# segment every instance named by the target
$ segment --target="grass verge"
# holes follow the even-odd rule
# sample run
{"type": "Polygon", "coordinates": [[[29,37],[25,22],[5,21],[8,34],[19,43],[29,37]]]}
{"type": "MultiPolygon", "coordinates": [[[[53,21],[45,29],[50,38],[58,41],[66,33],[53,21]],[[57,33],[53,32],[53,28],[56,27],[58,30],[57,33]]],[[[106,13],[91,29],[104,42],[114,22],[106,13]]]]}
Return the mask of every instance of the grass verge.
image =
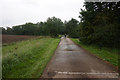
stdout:
{"type": "Polygon", "coordinates": [[[118,54],[120,51],[120,50],[116,49],[106,48],[104,47],[100,49],[99,47],[92,45],[86,45],[79,41],[79,39],[74,39],[72,38],[71,40],[79,45],[90,52],[96,55],[97,56],[98,56],[102,59],[109,62],[115,66],[118,67],[118,54]]]}
{"type": "Polygon", "coordinates": [[[3,73],[2,74],[3,78],[39,78],[43,72],[47,64],[50,60],[54,52],[55,51],[60,40],[60,39],[55,38],[43,37],[45,38],[40,38],[29,40],[23,41],[8,45],[4,46],[3,45],[2,52],[2,69],[3,73]]]}

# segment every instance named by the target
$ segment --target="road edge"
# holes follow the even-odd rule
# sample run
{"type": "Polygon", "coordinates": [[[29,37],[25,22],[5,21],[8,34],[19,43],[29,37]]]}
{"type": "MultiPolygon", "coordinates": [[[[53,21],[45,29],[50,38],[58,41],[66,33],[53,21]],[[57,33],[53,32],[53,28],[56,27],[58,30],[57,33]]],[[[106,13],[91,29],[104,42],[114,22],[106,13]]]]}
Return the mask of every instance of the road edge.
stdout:
{"type": "Polygon", "coordinates": [[[104,60],[100,57],[92,53],[86,49],[84,48],[80,45],[71,40],[71,38],[69,38],[72,42],[81,48],[89,54],[93,56],[107,64],[113,68],[119,73],[118,69],[119,68],[113,65],[109,62],[104,60]]]}
{"type": "Polygon", "coordinates": [[[50,60],[47,64],[41,76],[40,77],[40,78],[44,78],[43,75],[46,71],[47,72],[48,67],[55,54],[61,41],[61,38],[60,40],[55,51],[54,52],[50,60]]]}

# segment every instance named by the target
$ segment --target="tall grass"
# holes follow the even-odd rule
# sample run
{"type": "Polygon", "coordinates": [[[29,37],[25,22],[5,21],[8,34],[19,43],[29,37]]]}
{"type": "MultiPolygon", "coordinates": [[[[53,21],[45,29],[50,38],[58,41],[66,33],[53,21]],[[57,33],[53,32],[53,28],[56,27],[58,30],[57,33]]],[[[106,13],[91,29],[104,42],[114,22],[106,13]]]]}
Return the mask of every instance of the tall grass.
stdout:
{"type": "Polygon", "coordinates": [[[30,40],[19,42],[5,46],[3,46],[2,53],[3,54],[2,59],[3,63],[2,64],[3,70],[2,68],[3,72],[3,78],[39,78],[44,70],[47,64],[51,58],[58,44],[60,39],[54,38],[47,38],[49,37],[45,38],[37,39],[30,40]]]}

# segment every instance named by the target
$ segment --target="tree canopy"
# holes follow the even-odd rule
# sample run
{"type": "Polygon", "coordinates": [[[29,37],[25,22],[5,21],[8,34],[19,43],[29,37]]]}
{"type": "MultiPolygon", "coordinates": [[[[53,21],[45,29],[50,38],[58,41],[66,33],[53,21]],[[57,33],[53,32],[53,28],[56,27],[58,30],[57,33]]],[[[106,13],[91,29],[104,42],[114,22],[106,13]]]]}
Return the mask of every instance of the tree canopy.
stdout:
{"type": "Polygon", "coordinates": [[[119,13],[120,11],[120,2],[85,2],[84,7],[85,5],[85,10],[81,10],[80,15],[79,17],[81,18],[80,35],[80,41],[81,41],[86,44],[95,44],[101,46],[105,46],[110,47],[112,46],[117,47],[120,39],[119,37],[120,23],[119,25],[120,17],[119,13]]]}
{"type": "Polygon", "coordinates": [[[22,35],[42,35],[47,36],[58,37],[58,35],[68,34],[69,36],[74,37],[79,37],[79,28],[78,24],[79,26],[79,21],[76,21],[78,20],[72,18],[71,20],[67,22],[67,21],[63,23],[61,19],[54,17],[50,17],[44,22],[39,22],[35,24],[33,23],[29,23],[31,22],[21,25],[13,26],[12,28],[8,27],[6,28],[8,29],[2,28],[2,32],[3,34],[7,34],[22,35]]]}
{"type": "Polygon", "coordinates": [[[65,30],[67,34],[71,37],[78,38],[79,36],[79,21],[77,21],[77,20],[72,18],[72,19],[65,23],[66,30],[65,30]]]}

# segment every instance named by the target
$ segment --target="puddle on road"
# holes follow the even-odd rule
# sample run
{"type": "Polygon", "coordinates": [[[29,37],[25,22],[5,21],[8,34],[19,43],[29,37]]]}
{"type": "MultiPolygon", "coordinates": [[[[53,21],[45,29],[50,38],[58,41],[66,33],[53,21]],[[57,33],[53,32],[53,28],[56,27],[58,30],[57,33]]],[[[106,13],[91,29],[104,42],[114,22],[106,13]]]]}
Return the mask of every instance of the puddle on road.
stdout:
{"type": "Polygon", "coordinates": [[[66,44],[64,44],[60,46],[60,50],[65,51],[75,51],[78,50],[76,51],[80,50],[78,46],[74,45],[66,44]]]}
{"type": "Polygon", "coordinates": [[[72,49],[66,49],[63,51],[75,51],[72,49]]]}

